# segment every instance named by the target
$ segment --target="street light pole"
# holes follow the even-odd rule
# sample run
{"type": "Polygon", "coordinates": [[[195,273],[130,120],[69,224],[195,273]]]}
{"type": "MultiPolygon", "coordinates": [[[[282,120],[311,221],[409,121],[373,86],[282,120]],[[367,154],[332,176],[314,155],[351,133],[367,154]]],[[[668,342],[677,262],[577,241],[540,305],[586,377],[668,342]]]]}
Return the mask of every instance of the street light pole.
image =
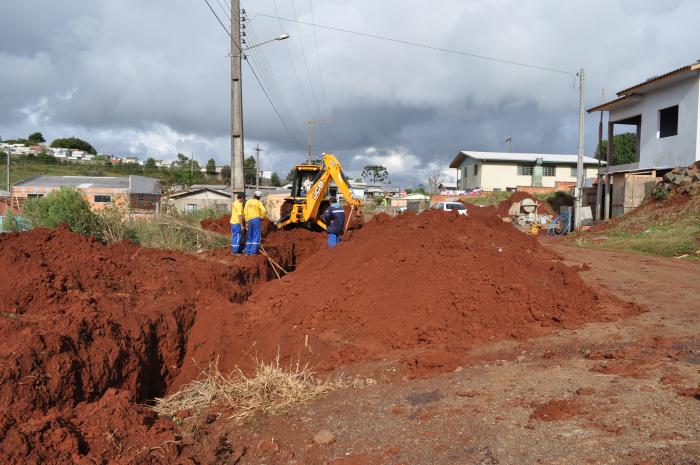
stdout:
{"type": "Polygon", "coordinates": [[[578,75],[579,79],[580,94],[579,109],[579,138],[577,164],[577,176],[574,217],[574,221],[575,230],[578,231],[581,226],[581,216],[583,204],[583,188],[585,177],[583,160],[584,152],[584,123],[585,119],[584,106],[584,93],[585,73],[583,68],[581,68],[578,75]]]}

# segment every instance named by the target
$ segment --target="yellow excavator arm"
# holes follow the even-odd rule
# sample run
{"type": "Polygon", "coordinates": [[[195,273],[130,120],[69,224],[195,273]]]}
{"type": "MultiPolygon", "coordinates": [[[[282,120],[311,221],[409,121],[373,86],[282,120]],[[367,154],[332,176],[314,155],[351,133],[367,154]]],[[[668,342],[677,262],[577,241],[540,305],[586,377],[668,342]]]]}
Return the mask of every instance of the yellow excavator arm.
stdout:
{"type": "Polygon", "coordinates": [[[307,194],[294,204],[288,218],[284,218],[277,227],[282,228],[291,224],[298,223],[315,224],[326,230],[326,225],[319,217],[319,211],[322,204],[326,199],[331,180],[335,183],[346,201],[351,207],[351,212],[359,213],[361,205],[361,201],[357,199],[353,198],[349,183],[342,170],[342,166],[335,156],[331,154],[323,154],[322,167],[320,174],[316,176],[315,180],[306,193],[307,194]]]}

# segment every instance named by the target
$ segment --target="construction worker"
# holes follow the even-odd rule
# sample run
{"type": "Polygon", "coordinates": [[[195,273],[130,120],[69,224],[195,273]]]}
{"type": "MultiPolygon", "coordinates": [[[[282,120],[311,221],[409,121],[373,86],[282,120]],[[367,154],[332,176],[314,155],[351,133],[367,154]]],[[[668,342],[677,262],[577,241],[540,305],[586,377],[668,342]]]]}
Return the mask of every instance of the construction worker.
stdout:
{"type": "Polygon", "coordinates": [[[328,236],[328,247],[333,248],[337,243],[341,242],[341,236],[344,230],[345,216],[344,210],[337,201],[337,199],[333,197],[331,206],[324,212],[322,219],[326,223],[328,236]]]}
{"type": "Polygon", "coordinates": [[[245,227],[245,220],[243,211],[243,207],[245,200],[245,193],[238,193],[232,205],[232,212],[230,221],[231,225],[231,250],[232,254],[242,254],[243,230],[245,227]]]}
{"type": "Polygon", "coordinates": [[[262,219],[266,218],[266,210],[263,204],[260,200],[262,196],[261,191],[254,191],[254,198],[245,202],[244,211],[244,218],[248,230],[248,234],[245,246],[245,255],[256,255],[261,241],[261,225],[262,219]]]}
{"type": "Polygon", "coordinates": [[[306,196],[313,185],[313,181],[309,178],[307,176],[302,183],[302,189],[301,194],[302,196],[306,196]]]}

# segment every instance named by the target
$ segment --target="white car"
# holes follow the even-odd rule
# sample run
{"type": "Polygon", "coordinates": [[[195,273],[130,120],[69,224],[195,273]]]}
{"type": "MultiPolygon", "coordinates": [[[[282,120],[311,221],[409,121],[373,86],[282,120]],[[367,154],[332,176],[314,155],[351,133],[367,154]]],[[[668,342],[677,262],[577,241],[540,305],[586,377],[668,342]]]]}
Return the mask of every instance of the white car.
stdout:
{"type": "Polygon", "coordinates": [[[461,215],[468,215],[467,209],[465,205],[459,202],[451,202],[439,202],[434,204],[431,208],[433,209],[447,211],[457,211],[461,215]]]}

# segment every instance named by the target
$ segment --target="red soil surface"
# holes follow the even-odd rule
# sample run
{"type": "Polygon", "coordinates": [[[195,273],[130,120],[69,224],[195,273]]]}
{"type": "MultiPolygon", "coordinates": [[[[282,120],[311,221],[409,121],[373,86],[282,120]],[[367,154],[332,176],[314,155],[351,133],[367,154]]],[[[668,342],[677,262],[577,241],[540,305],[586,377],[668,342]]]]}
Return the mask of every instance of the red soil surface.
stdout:
{"type": "Polygon", "coordinates": [[[351,362],[377,359],[396,349],[410,352],[405,361],[418,375],[454,369],[470,347],[500,339],[521,339],[540,335],[554,328],[574,328],[588,321],[614,318],[638,312],[637,308],[597,293],[582,282],[575,269],[563,265],[533,238],[519,232],[499,219],[490,208],[483,208],[466,217],[430,210],[419,215],[407,213],[393,219],[381,214],[352,235],[352,239],[331,250],[323,250],[301,264],[295,273],[265,286],[219,324],[213,332],[190,337],[187,353],[201,364],[218,356],[220,366],[225,372],[237,365],[250,366],[254,357],[270,360],[279,351],[284,360],[309,362],[318,369],[329,370],[351,362]]]}
{"type": "Polygon", "coordinates": [[[499,339],[533,337],[558,328],[575,328],[588,321],[613,319],[638,312],[638,308],[596,293],[582,282],[575,269],[565,266],[535,240],[502,222],[491,208],[481,208],[466,217],[435,211],[391,217],[379,215],[334,249],[321,249],[326,235],[302,230],[273,232],[263,245],[273,259],[295,273],[263,285],[275,276],[265,257],[231,257],[224,250],[199,258],[179,253],[142,248],[127,242],[109,246],[61,228],[0,236],[0,269],[5,270],[0,298],[0,453],[3,463],[56,463],[159,462],[150,451],[157,450],[162,463],[187,463],[195,448],[182,445],[171,422],[159,419],[143,404],[195,378],[210,362],[218,360],[221,371],[250,367],[255,356],[269,361],[279,352],[284,361],[300,359],[326,371],[352,362],[377,359],[397,350],[416,376],[449,370],[464,362],[467,349],[499,339]]]}
{"type": "Polygon", "coordinates": [[[529,419],[538,419],[544,421],[560,421],[569,419],[579,414],[580,412],[580,406],[576,401],[566,400],[551,400],[537,407],[531,415],[529,419]]]}
{"type": "MultiPolygon", "coordinates": [[[[185,254],[142,248],[127,242],[108,247],[96,241],[60,228],[56,230],[37,229],[26,233],[0,236],[0,269],[4,270],[0,298],[0,453],[2,463],[87,463],[115,458],[129,445],[135,447],[127,456],[132,457],[140,450],[174,440],[175,434],[167,422],[159,421],[142,403],[162,395],[178,373],[184,360],[188,333],[211,308],[230,307],[246,299],[255,283],[273,278],[274,274],[263,257],[242,257],[238,267],[209,262],[185,254]]],[[[294,248],[287,238],[281,237],[279,241],[268,244],[268,253],[285,266],[295,263],[294,248]]]]}
{"type": "Polygon", "coordinates": [[[513,203],[520,202],[525,199],[531,199],[539,203],[538,213],[544,215],[554,215],[555,213],[547,202],[540,201],[527,192],[518,191],[514,193],[507,199],[500,202],[497,207],[497,215],[503,217],[508,216],[508,213],[513,203]]]}

